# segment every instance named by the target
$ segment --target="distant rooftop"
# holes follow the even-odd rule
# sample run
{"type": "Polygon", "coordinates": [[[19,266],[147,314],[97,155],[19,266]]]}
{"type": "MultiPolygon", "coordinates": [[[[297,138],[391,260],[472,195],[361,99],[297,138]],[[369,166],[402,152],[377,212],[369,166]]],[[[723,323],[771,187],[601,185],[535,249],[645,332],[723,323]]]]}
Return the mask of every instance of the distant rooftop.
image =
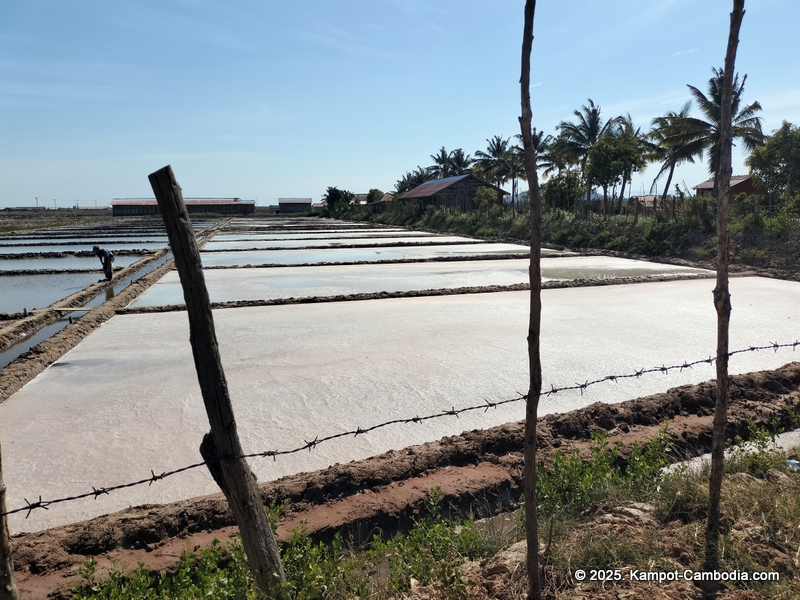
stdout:
{"type": "MultiPolygon", "coordinates": [[[[255,204],[255,200],[242,200],[239,198],[183,198],[186,205],[207,205],[230,204],[255,204]]],[[[110,202],[111,206],[138,205],[153,205],[157,204],[157,200],[150,198],[115,198],[110,202]]]]}
{"type": "Polygon", "coordinates": [[[455,176],[428,181],[406,192],[398,197],[403,199],[416,198],[427,198],[432,196],[460,181],[471,178],[481,182],[482,185],[495,189],[504,194],[508,194],[505,191],[490,183],[472,174],[455,176]]]}
{"type": "MultiPolygon", "coordinates": [[[[712,177],[698,185],[692,188],[696,190],[702,189],[706,189],[711,190],[714,186],[714,177],[712,177]]],[[[731,177],[730,185],[732,186],[747,180],[752,177],[749,175],[735,175],[731,177]]]]}

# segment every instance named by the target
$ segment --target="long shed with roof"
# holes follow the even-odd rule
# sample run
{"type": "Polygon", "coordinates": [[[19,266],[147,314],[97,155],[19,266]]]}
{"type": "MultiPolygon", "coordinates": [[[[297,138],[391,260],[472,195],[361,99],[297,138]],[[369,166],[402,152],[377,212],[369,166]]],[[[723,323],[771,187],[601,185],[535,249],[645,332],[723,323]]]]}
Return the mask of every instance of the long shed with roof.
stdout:
{"type": "MultiPolygon", "coordinates": [[[[255,200],[242,200],[238,198],[185,198],[184,202],[189,214],[234,214],[238,215],[253,214],[255,210],[255,200]]],[[[132,198],[126,199],[114,198],[111,203],[113,216],[129,216],[152,215],[160,214],[158,204],[155,199],[142,199],[132,198]]]]}
{"type": "Polygon", "coordinates": [[[278,198],[279,212],[282,213],[307,213],[312,211],[312,198],[278,198]]]}
{"type": "MultiPolygon", "coordinates": [[[[736,176],[732,176],[730,182],[730,188],[732,196],[742,193],[750,195],[757,193],[757,191],[752,176],[748,175],[740,175],[736,176]]],[[[693,187],[697,196],[706,196],[710,197],[713,195],[714,181],[714,176],[707,180],[693,187]]]]}
{"type": "Polygon", "coordinates": [[[399,196],[398,200],[416,199],[425,207],[429,206],[453,208],[458,208],[462,210],[474,210],[477,206],[474,200],[480,187],[489,187],[497,192],[499,202],[502,203],[503,197],[509,193],[472,174],[462,175],[428,181],[399,196]]]}

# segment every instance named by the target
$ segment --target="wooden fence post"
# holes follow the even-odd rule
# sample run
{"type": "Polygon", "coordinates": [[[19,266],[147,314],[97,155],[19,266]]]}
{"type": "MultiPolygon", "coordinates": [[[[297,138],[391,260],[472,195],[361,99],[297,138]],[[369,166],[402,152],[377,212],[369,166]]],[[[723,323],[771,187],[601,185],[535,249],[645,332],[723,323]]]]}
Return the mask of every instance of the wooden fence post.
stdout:
{"type": "Polygon", "coordinates": [[[537,148],[533,145],[532,130],[532,112],[530,94],[530,68],[536,0],[525,0],[520,84],[521,88],[521,115],[519,119],[523,144],[523,162],[529,185],[530,223],[531,232],[529,277],[530,281],[530,309],[528,339],[529,371],[529,389],[526,402],[526,414],[523,451],[524,463],[523,470],[525,503],[526,559],[528,586],[527,600],[542,600],[542,575],[539,558],[537,471],[538,431],[538,409],[542,385],[541,351],[540,346],[541,318],[541,264],[542,204],[537,169],[537,148]]]}
{"type": "MultiPolygon", "coordinates": [[[[18,600],[18,593],[13,574],[13,559],[7,523],[7,518],[4,514],[0,519],[0,600],[18,600]]],[[[0,513],[6,512],[6,490],[2,476],[2,459],[0,455],[0,513]]]]}
{"type": "Polygon", "coordinates": [[[148,175],[165,223],[170,244],[182,286],[189,319],[191,345],[198,378],[211,429],[204,442],[204,455],[217,457],[218,462],[209,465],[229,504],[240,530],[244,549],[258,586],[268,596],[283,597],[282,585],[285,578],[276,542],[270,527],[255,477],[244,458],[239,458],[243,453],[220,357],[208,292],[205,284],[200,255],[182,193],[170,165],[148,175]]]}

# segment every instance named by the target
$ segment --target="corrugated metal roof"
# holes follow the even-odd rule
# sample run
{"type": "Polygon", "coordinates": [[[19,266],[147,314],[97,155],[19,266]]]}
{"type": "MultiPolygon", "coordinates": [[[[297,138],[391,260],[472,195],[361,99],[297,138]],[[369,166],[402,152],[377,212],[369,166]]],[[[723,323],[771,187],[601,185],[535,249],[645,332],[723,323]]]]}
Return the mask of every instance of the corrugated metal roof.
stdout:
{"type": "Polygon", "coordinates": [[[312,198],[279,198],[278,201],[279,204],[312,204],[312,198]]]}
{"type": "Polygon", "coordinates": [[[456,176],[433,180],[424,183],[403,194],[400,198],[418,198],[429,197],[457,182],[469,177],[469,175],[462,175],[460,176],[456,176]]]}
{"type": "MultiPolygon", "coordinates": [[[[714,178],[712,177],[698,185],[693,187],[693,189],[713,189],[714,183],[714,178]]],[[[732,176],[730,184],[735,185],[740,183],[752,177],[749,175],[741,175],[739,176],[732,176]]]]}
{"type": "Polygon", "coordinates": [[[504,194],[508,194],[504,190],[472,174],[462,175],[428,181],[399,196],[398,199],[427,198],[436,194],[457,182],[461,181],[468,178],[472,178],[476,180],[486,187],[490,187],[504,194]]]}

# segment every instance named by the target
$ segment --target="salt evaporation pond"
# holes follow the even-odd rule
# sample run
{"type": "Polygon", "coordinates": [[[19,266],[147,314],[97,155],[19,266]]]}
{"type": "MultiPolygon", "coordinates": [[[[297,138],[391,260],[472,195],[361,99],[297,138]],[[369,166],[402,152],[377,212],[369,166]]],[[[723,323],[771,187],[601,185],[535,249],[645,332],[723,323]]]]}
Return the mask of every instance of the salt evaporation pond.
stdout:
{"type": "Polygon", "coordinates": [[[121,250],[136,250],[151,251],[161,249],[166,247],[167,243],[143,243],[95,242],[94,244],[86,245],[62,244],[58,245],[14,246],[0,247],[0,254],[42,253],[47,252],[70,252],[91,251],[94,245],[98,245],[107,250],[114,252],[121,250]]]}
{"type": "Polygon", "coordinates": [[[98,281],[103,273],[60,273],[44,275],[21,275],[0,277],[0,312],[19,312],[25,309],[42,308],[79,291],[98,281]]]}
{"type": "MultiPolygon", "coordinates": [[[[102,271],[99,260],[96,256],[84,257],[46,258],[6,259],[0,260],[0,271],[23,270],[96,270],[102,274],[102,271]]],[[[126,267],[145,257],[143,256],[137,256],[115,256],[114,267],[126,267]]]]}
{"type": "Polygon", "coordinates": [[[85,245],[91,247],[98,244],[102,245],[111,242],[115,242],[130,243],[128,238],[134,238],[133,241],[144,243],[161,243],[162,246],[168,244],[168,237],[165,235],[157,235],[153,236],[132,234],[128,235],[114,235],[110,234],[93,236],[87,240],[85,234],[80,236],[66,235],[68,236],[57,236],[37,237],[23,236],[11,238],[7,237],[0,237],[0,248],[10,245],[52,244],[85,245]]]}
{"type": "MultiPolygon", "coordinates": [[[[312,438],[385,421],[512,397],[527,389],[528,292],[499,293],[214,310],[221,352],[244,449],[248,452],[296,448],[312,438]]],[[[8,508],[24,506],[24,498],[53,498],[138,479],[201,460],[197,448],[208,426],[191,355],[185,312],[115,316],[0,407],[8,508]]],[[[716,317],[712,301],[713,279],[544,290],[542,340],[544,389],[647,367],[678,364],[715,354],[716,317]]],[[[341,463],[476,428],[484,428],[524,417],[524,405],[520,404],[407,426],[391,427],[319,446],[315,451],[250,462],[261,481],[341,463]]],[[[797,339],[800,308],[800,283],[760,278],[732,278],[731,349],[797,339]]],[[[32,512],[9,517],[11,531],[37,530],[141,504],[167,502],[219,491],[207,471],[199,468],[162,482],[32,512]]],[[[583,392],[564,392],[541,399],[540,414],[574,409],[596,401],[616,402],[715,377],[712,364],[598,385],[583,392]]],[[[778,367],[796,357],[791,351],[767,351],[733,356],[731,373],[778,367]]]]}
{"type": "Polygon", "coordinates": [[[423,232],[413,231],[389,230],[350,231],[332,230],[320,232],[316,230],[312,231],[300,231],[292,233],[248,233],[244,232],[236,234],[218,234],[213,238],[213,242],[225,241],[265,240],[316,239],[337,239],[342,238],[351,239],[394,237],[424,237],[428,239],[436,239],[436,235],[423,232]]]}
{"type": "Polygon", "coordinates": [[[475,244],[442,246],[370,248],[345,248],[314,250],[286,250],[201,253],[201,259],[204,267],[224,267],[270,264],[292,264],[379,261],[484,255],[491,256],[499,256],[511,254],[524,254],[529,252],[529,247],[512,244],[498,243],[475,244]]]}
{"type": "Polygon", "coordinates": [[[480,243],[479,240],[457,236],[434,236],[429,237],[407,237],[373,238],[369,237],[355,239],[349,238],[302,240],[293,239],[281,240],[243,240],[237,241],[219,240],[215,238],[204,246],[203,251],[245,250],[252,249],[316,247],[329,246],[362,246],[366,247],[387,244],[454,244],[458,243],[471,244],[480,243]]]}
{"type": "MultiPolygon", "coordinates": [[[[415,290],[518,284],[529,282],[529,259],[510,259],[506,260],[396,264],[340,265],[296,267],[279,267],[271,269],[244,268],[240,269],[208,270],[204,273],[211,302],[238,301],[383,292],[399,292],[415,290]]],[[[679,274],[696,275],[711,274],[707,270],[610,257],[588,257],[542,258],[543,280],[601,279],[648,275],[654,276],[679,274]]],[[[171,271],[130,305],[135,307],[183,304],[183,291],[176,271],[171,271]]]]}

